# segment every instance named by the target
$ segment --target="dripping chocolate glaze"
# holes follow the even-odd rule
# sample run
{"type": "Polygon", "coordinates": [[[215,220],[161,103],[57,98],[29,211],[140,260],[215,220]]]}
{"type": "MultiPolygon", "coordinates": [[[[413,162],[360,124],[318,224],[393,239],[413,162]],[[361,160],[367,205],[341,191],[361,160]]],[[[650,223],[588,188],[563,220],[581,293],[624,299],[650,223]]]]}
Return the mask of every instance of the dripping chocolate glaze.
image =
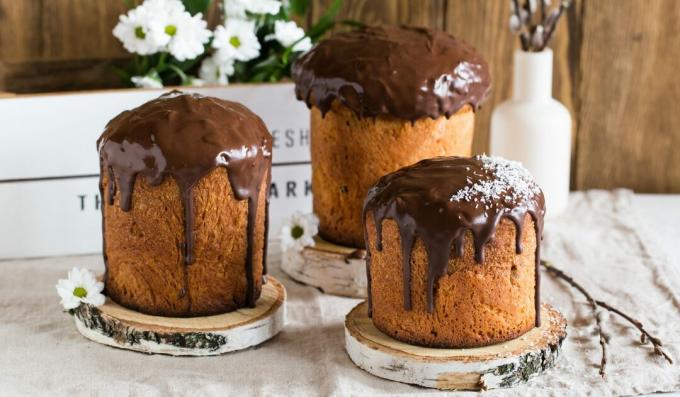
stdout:
{"type": "MultiPolygon", "coordinates": [[[[516,226],[516,253],[522,252],[522,229],[525,216],[529,214],[533,220],[537,238],[535,257],[535,290],[536,326],[540,326],[540,286],[539,281],[540,245],[545,211],[543,192],[532,182],[535,190],[527,197],[514,197],[512,189],[485,203],[469,200],[452,199],[459,191],[480,181],[491,181],[497,177],[482,161],[488,157],[477,156],[472,158],[452,157],[443,157],[425,160],[382,177],[369,191],[364,206],[364,220],[371,214],[375,222],[377,240],[375,249],[382,250],[382,220],[393,219],[399,228],[401,240],[405,309],[411,310],[411,255],[416,237],[424,243],[428,258],[427,289],[427,305],[430,312],[434,311],[434,286],[439,277],[445,274],[452,249],[456,257],[462,257],[465,232],[470,230],[474,239],[475,259],[480,265],[484,260],[484,245],[493,238],[496,229],[502,219],[510,219],[516,226]]],[[[367,258],[369,312],[371,307],[370,270],[370,248],[367,258]]],[[[368,233],[366,229],[367,246],[368,248],[368,233]]]]}
{"type": "Polygon", "coordinates": [[[443,115],[449,117],[469,103],[475,110],[488,97],[490,90],[490,76],[487,64],[474,48],[463,41],[441,31],[422,28],[384,26],[380,27],[369,27],[333,36],[323,41],[297,60],[292,70],[297,98],[306,102],[309,107],[315,106],[325,115],[336,100],[351,110],[359,117],[374,117],[385,114],[412,121],[424,117],[437,118],[443,115]]]}
{"type": "MultiPolygon", "coordinates": [[[[255,303],[255,286],[252,260],[253,256],[255,223],[260,190],[265,179],[269,181],[271,170],[272,138],[261,119],[241,104],[196,94],[187,94],[177,91],[171,91],[130,111],[125,111],[110,121],[97,143],[100,156],[101,175],[108,174],[108,206],[113,204],[114,196],[118,195],[122,211],[129,211],[134,203],[133,192],[135,181],[138,177],[145,178],[150,185],[158,185],[167,177],[173,177],[178,185],[184,213],[184,233],[183,256],[185,268],[193,263],[193,188],[201,178],[217,167],[223,167],[227,170],[230,183],[235,199],[248,201],[246,272],[248,285],[247,304],[253,307],[255,303]]],[[[266,253],[267,233],[265,229],[264,244],[266,253]]],[[[186,286],[180,295],[188,293],[186,286]]],[[[103,189],[102,176],[99,189],[103,189]]]]}

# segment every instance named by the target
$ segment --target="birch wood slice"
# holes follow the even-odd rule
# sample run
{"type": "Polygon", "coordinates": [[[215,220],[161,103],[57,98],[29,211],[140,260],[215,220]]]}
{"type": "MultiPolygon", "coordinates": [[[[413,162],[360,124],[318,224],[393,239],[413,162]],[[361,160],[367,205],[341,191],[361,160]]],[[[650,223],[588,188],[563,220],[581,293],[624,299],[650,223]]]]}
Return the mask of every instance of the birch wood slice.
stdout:
{"type": "Polygon", "coordinates": [[[72,311],[78,331],[87,338],[96,342],[119,348],[147,353],[163,354],[175,356],[201,356],[216,355],[239,350],[258,345],[273,337],[282,329],[285,319],[285,305],[286,293],[282,284],[272,276],[267,276],[267,283],[263,285],[262,292],[254,308],[246,308],[223,314],[211,316],[187,318],[170,318],[143,314],[123,307],[107,298],[106,303],[99,307],[83,304],[72,311]]]}
{"type": "Polygon", "coordinates": [[[345,329],[346,349],[352,361],[359,367],[376,376],[395,381],[439,389],[476,390],[510,387],[520,384],[552,367],[559,355],[562,343],[566,336],[566,320],[558,311],[548,304],[542,304],[542,325],[515,339],[499,344],[479,348],[457,349],[430,348],[411,345],[396,340],[380,332],[373,324],[367,313],[367,302],[362,302],[346,316],[345,329]]]}
{"type": "Polygon", "coordinates": [[[315,235],[315,247],[305,247],[300,253],[293,250],[283,250],[282,255],[281,269],[293,279],[304,284],[318,288],[324,293],[355,298],[367,298],[367,288],[365,250],[337,245],[326,241],[315,235]]]}

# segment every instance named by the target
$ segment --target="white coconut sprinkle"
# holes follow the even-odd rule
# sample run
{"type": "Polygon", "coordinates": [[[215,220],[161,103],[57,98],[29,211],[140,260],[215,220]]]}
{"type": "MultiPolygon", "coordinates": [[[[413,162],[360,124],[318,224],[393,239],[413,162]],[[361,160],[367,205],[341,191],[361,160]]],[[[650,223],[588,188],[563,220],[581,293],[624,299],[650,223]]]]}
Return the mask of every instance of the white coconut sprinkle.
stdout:
{"type": "Polygon", "coordinates": [[[481,203],[487,210],[495,202],[502,200],[508,203],[518,202],[524,200],[529,200],[540,193],[540,189],[527,169],[519,162],[493,156],[479,155],[475,158],[483,162],[482,168],[487,171],[488,177],[472,184],[471,178],[467,178],[468,185],[461,189],[451,196],[450,201],[458,201],[481,203]]]}

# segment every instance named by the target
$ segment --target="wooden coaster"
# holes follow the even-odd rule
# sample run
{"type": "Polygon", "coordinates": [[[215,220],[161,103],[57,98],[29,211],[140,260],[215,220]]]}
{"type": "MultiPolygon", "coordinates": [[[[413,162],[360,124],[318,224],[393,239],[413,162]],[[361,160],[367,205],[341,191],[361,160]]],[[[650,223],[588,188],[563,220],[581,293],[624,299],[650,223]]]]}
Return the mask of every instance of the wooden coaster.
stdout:
{"type": "Polygon", "coordinates": [[[123,307],[107,298],[106,303],[99,307],[83,304],[73,312],[77,329],[84,336],[96,342],[115,347],[147,353],[153,353],[177,356],[199,356],[216,355],[239,350],[258,345],[273,337],[282,329],[285,319],[285,305],[286,293],[283,285],[273,277],[267,275],[267,283],[263,285],[262,292],[254,308],[246,308],[219,315],[187,318],[170,318],[143,314],[123,307]]]}
{"type": "Polygon", "coordinates": [[[281,267],[284,272],[293,279],[304,284],[318,288],[323,292],[329,294],[355,298],[367,298],[367,288],[365,250],[341,246],[326,241],[315,235],[315,247],[305,247],[300,253],[293,250],[283,251],[281,267]]]}
{"type": "Polygon", "coordinates": [[[358,305],[346,316],[345,330],[346,349],[352,361],[362,369],[376,376],[395,381],[439,389],[480,390],[515,386],[553,366],[560,352],[561,345],[566,336],[566,320],[557,310],[547,304],[542,305],[542,326],[534,329],[515,339],[499,344],[479,348],[457,349],[430,348],[410,345],[387,336],[376,328],[367,314],[367,303],[363,302],[358,305]]]}

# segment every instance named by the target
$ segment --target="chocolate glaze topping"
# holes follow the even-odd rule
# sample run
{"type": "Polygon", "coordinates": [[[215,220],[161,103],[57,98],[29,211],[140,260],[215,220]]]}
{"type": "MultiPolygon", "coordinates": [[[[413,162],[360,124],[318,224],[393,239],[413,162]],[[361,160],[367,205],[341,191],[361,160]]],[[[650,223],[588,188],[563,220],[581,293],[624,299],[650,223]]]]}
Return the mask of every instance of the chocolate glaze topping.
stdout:
{"type": "Polygon", "coordinates": [[[293,65],[292,74],[296,84],[296,96],[310,107],[316,106],[325,116],[335,99],[351,110],[359,117],[373,117],[386,114],[413,121],[423,117],[437,118],[444,114],[448,118],[468,103],[476,110],[490,93],[490,77],[487,64],[474,48],[463,41],[441,31],[422,28],[383,26],[365,28],[337,35],[323,41],[303,56],[293,65]]]}
{"type": "MultiPolygon", "coordinates": [[[[193,261],[193,204],[192,189],[201,178],[217,167],[224,167],[228,172],[228,177],[234,196],[239,200],[248,200],[248,218],[247,227],[248,245],[246,261],[246,270],[248,287],[247,304],[253,307],[255,303],[255,286],[252,261],[253,255],[255,222],[260,191],[263,181],[267,178],[267,190],[270,186],[272,138],[261,119],[241,104],[196,94],[187,94],[177,91],[171,91],[130,111],[125,111],[110,121],[97,143],[100,156],[101,171],[108,174],[108,206],[113,204],[115,194],[119,195],[120,209],[128,212],[133,204],[133,190],[136,178],[142,176],[150,185],[159,185],[166,176],[174,178],[179,188],[184,210],[184,234],[183,257],[186,269],[193,261]]],[[[268,232],[265,224],[265,253],[268,232]]],[[[186,287],[180,294],[189,293],[186,287]]],[[[102,177],[99,190],[103,190],[102,177]]],[[[267,191],[267,205],[270,196],[267,191]]]]}
{"type": "MultiPolygon", "coordinates": [[[[519,163],[487,156],[477,156],[472,158],[452,157],[442,157],[425,160],[382,177],[369,191],[364,204],[364,219],[371,214],[375,222],[377,240],[375,249],[382,250],[382,220],[391,218],[398,224],[402,247],[405,310],[411,310],[411,255],[416,237],[424,243],[428,258],[427,291],[427,305],[430,312],[434,311],[434,286],[437,279],[445,274],[452,249],[456,257],[462,257],[465,232],[471,230],[474,241],[475,258],[478,263],[484,262],[484,245],[493,238],[496,228],[503,218],[510,219],[516,226],[516,253],[522,252],[522,232],[524,218],[528,214],[533,218],[537,239],[535,258],[535,292],[536,326],[540,326],[540,288],[539,279],[540,247],[545,210],[543,193],[533,181],[530,174],[519,163]]],[[[371,299],[370,286],[370,248],[367,258],[369,307],[371,299]]]]}

